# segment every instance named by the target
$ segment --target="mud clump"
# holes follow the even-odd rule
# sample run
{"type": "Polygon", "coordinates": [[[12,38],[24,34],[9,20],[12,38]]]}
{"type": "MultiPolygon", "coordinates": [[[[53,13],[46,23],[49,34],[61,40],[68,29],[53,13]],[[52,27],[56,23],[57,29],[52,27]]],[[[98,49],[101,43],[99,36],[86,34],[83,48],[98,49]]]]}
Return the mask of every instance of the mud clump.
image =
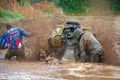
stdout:
{"type": "Polygon", "coordinates": [[[54,57],[50,56],[49,55],[46,59],[46,63],[51,65],[55,65],[63,63],[62,62],[54,57]]]}
{"type": "Polygon", "coordinates": [[[45,61],[45,60],[47,56],[46,52],[44,50],[40,50],[40,55],[39,53],[40,59],[40,61],[45,61]]]}

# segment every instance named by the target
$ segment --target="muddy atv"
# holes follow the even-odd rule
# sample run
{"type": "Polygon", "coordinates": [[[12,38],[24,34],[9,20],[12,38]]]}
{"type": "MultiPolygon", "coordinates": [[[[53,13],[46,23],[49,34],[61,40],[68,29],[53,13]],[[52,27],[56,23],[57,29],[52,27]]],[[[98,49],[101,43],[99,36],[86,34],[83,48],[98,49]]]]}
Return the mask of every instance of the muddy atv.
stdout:
{"type": "MultiPolygon", "coordinates": [[[[80,25],[79,22],[73,21],[68,21],[63,25],[65,26],[59,26],[54,30],[53,31],[51,36],[48,40],[49,45],[51,46],[54,52],[57,51],[59,51],[59,52],[56,52],[58,56],[56,57],[61,60],[61,59],[66,60],[73,60],[77,62],[81,61],[84,62],[86,61],[86,57],[84,56],[88,56],[90,55],[85,55],[81,54],[81,48],[80,44],[81,44],[80,41],[81,37],[84,33],[82,30],[80,25]],[[60,53],[60,48],[62,51],[63,49],[62,53],[60,53]],[[85,60],[82,60],[83,59],[85,60]]],[[[84,46],[86,45],[81,45],[83,46],[84,46]]]]}
{"type": "Polygon", "coordinates": [[[59,51],[59,49],[65,50],[61,52],[63,53],[58,53],[60,52],[56,53],[58,54],[60,58],[56,57],[59,59],[63,59],[63,58],[65,59],[79,61],[80,57],[79,44],[79,39],[77,35],[77,40],[74,36],[74,32],[76,29],[80,29],[80,24],[77,22],[69,21],[65,23],[63,27],[63,24],[61,27],[60,25],[55,28],[57,29],[54,29],[51,36],[48,40],[49,45],[50,45],[54,52],[56,51],[59,51]],[[77,54],[74,54],[75,53],[77,54]]]}

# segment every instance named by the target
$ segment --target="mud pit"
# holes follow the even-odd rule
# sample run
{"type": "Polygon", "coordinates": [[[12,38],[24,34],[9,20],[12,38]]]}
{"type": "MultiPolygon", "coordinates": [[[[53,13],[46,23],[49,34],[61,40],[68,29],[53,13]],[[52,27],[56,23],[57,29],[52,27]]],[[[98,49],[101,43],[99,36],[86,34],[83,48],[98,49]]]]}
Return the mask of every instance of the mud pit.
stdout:
{"type": "Polygon", "coordinates": [[[98,64],[84,63],[65,62],[61,63],[63,64],[55,65],[50,65],[40,62],[33,62],[25,61],[21,62],[15,61],[4,61],[0,62],[0,79],[5,79],[12,80],[16,79],[25,80],[29,80],[33,79],[32,80],[36,79],[43,80],[120,80],[120,67],[109,66],[105,65],[98,64]]]}
{"type": "MultiPolygon", "coordinates": [[[[56,19],[46,18],[42,17],[42,18],[35,19],[24,21],[22,21],[19,23],[24,29],[33,34],[30,38],[25,38],[24,41],[26,49],[26,59],[35,60],[39,60],[40,49],[43,49],[49,52],[49,47],[47,43],[47,40],[50,35],[51,32],[54,25],[58,24],[63,23],[68,19],[76,19],[80,21],[82,27],[83,26],[89,26],[91,27],[93,32],[95,32],[98,39],[101,43],[103,45],[104,51],[102,63],[98,64],[86,63],[64,62],[62,64],[54,65],[49,65],[43,62],[35,61],[14,61],[0,60],[0,79],[20,79],[24,80],[29,79],[51,80],[95,80],[120,80],[120,67],[112,66],[108,65],[104,65],[103,63],[107,64],[116,65],[120,65],[119,55],[119,51],[115,51],[114,46],[115,45],[114,42],[119,41],[119,37],[115,37],[120,35],[118,34],[116,35],[114,30],[116,30],[116,28],[120,27],[119,25],[116,25],[116,23],[119,24],[118,17],[117,19],[111,16],[89,16],[85,17],[83,16],[81,17],[77,17],[67,18],[69,17],[61,18],[54,18],[56,19]]],[[[119,31],[118,29],[117,33],[119,31]]],[[[119,46],[119,44],[116,45],[119,46]]]]}

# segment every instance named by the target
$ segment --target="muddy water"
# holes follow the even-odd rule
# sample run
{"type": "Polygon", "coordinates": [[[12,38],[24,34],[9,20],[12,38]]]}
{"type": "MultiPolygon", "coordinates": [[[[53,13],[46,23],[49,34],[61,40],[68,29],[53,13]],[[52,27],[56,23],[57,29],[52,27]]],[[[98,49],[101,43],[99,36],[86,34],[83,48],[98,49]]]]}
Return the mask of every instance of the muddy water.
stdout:
{"type": "Polygon", "coordinates": [[[58,71],[53,72],[55,73],[51,75],[53,76],[51,77],[60,78],[71,80],[120,80],[120,67],[110,66],[98,64],[86,63],[72,63],[74,62],[70,63],[67,62],[63,64],[65,65],[60,67],[56,70],[58,71]]]}
{"type": "Polygon", "coordinates": [[[37,62],[39,61],[34,62],[28,61],[15,61],[17,60],[10,61],[6,60],[2,60],[1,62],[0,60],[0,79],[5,79],[12,80],[14,79],[27,80],[25,79],[29,80],[33,79],[34,80],[34,79],[45,80],[120,80],[120,67],[104,65],[102,64],[83,63],[79,63],[67,61],[68,62],[62,62],[62,64],[54,65],[49,65],[43,62],[37,62]]]}
{"type": "Polygon", "coordinates": [[[12,80],[10,79],[15,80],[13,79],[17,80],[16,79],[24,80],[28,79],[26,80],[33,79],[33,80],[36,79],[49,80],[53,80],[54,78],[49,77],[49,73],[50,75],[53,71],[51,67],[48,67],[50,66],[39,62],[30,62],[26,61],[28,62],[24,61],[21,62],[17,61],[2,61],[0,64],[0,79],[6,79],[10,80],[8,79],[12,80]]]}

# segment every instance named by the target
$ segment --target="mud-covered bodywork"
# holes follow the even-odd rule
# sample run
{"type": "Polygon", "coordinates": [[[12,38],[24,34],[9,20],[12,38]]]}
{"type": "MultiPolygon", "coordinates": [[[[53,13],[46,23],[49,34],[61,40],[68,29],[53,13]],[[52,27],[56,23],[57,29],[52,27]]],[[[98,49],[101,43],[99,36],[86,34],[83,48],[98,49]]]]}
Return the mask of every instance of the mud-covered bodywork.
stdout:
{"type": "Polygon", "coordinates": [[[49,56],[49,57],[53,57],[59,59],[60,61],[62,57],[63,57],[65,49],[64,41],[62,39],[62,35],[63,27],[65,26],[59,25],[52,31],[50,38],[48,39],[48,43],[50,47],[50,51],[51,49],[49,56]]]}
{"type": "Polygon", "coordinates": [[[87,61],[94,62],[100,62],[100,56],[102,55],[103,47],[102,46],[96,38],[93,33],[89,31],[85,31],[83,35],[82,35],[79,43],[81,54],[81,60],[85,62],[87,61]]]}

